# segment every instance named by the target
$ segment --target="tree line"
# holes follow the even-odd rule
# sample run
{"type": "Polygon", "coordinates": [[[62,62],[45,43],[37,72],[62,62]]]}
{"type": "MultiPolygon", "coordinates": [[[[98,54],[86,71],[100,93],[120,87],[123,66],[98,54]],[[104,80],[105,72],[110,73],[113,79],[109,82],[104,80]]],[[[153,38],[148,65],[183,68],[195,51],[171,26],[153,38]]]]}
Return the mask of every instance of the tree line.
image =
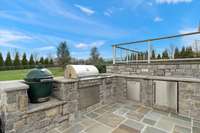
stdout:
{"type": "Polygon", "coordinates": [[[40,57],[40,59],[38,60],[34,60],[34,57],[32,53],[28,59],[27,58],[27,54],[25,53],[22,54],[22,56],[21,58],[19,52],[16,52],[13,59],[11,57],[11,53],[9,52],[7,52],[5,60],[4,59],[2,54],[0,51],[0,70],[4,70],[17,69],[23,69],[36,67],[34,66],[40,64],[47,66],[52,65],[54,65],[54,62],[52,58],[48,58],[40,57]]]}
{"type": "MultiPolygon", "coordinates": [[[[180,48],[176,47],[170,50],[166,49],[161,53],[156,54],[155,50],[153,49],[151,52],[151,59],[168,59],[172,58],[176,59],[187,58],[200,58],[200,52],[196,50],[192,50],[194,49],[190,46],[186,46],[188,47],[183,46],[183,47],[179,49],[180,48]]],[[[136,54],[131,54],[127,57],[131,60],[137,60],[135,59],[142,60],[147,60],[148,58],[148,53],[147,51],[145,52],[140,52],[136,54]]],[[[127,58],[126,56],[125,60],[127,58]]]]}
{"type": "Polygon", "coordinates": [[[27,54],[25,53],[22,54],[22,56],[20,56],[19,52],[15,52],[13,59],[10,52],[7,52],[5,59],[5,61],[1,52],[0,53],[0,70],[5,70],[20,69],[24,69],[33,68],[37,65],[42,65],[46,67],[51,66],[60,66],[64,68],[65,68],[66,65],[71,64],[90,64],[94,65],[98,68],[100,72],[105,72],[106,70],[106,63],[102,57],[101,57],[97,47],[95,47],[91,48],[90,55],[91,56],[87,59],[82,59],[72,58],[70,54],[70,51],[68,47],[67,42],[64,41],[59,44],[57,48],[57,57],[51,58],[45,57],[47,58],[41,57],[39,58],[41,59],[35,59],[33,54],[31,54],[29,58],[27,58],[27,54]]]}
{"type": "Polygon", "coordinates": [[[68,64],[91,64],[96,66],[101,73],[106,72],[106,64],[110,62],[107,62],[101,57],[99,52],[97,48],[98,47],[92,47],[90,51],[90,57],[87,59],[83,59],[85,60],[81,59],[73,58],[70,56],[70,52],[68,46],[66,42],[61,42],[57,48],[57,63],[64,68],[68,64]]]}

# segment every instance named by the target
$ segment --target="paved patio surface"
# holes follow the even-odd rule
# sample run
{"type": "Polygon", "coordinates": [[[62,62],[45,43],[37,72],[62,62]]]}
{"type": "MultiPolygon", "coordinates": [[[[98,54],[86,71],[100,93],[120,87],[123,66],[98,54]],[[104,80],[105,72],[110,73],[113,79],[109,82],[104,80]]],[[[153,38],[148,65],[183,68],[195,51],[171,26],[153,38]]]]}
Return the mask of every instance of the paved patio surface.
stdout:
{"type": "Polygon", "coordinates": [[[122,103],[117,103],[101,106],[97,109],[86,113],[82,113],[82,114],[77,122],[73,124],[65,124],[61,125],[50,131],[47,133],[193,133],[200,133],[200,121],[191,120],[190,118],[182,117],[172,113],[162,112],[164,111],[155,110],[151,108],[143,106],[135,102],[130,101],[126,101],[122,103]]]}

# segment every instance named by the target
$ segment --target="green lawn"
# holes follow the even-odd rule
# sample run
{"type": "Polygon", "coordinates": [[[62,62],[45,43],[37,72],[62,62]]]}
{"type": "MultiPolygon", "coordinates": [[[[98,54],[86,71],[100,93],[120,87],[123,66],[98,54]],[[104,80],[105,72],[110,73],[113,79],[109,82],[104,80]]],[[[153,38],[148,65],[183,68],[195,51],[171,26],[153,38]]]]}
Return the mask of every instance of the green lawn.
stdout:
{"type": "MultiPolygon", "coordinates": [[[[24,79],[24,78],[26,75],[30,70],[31,69],[25,69],[21,70],[14,70],[4,71],[0,71],[0,81],[7,80],[17,80],[24,79]]],[[[50,68],[47,68],[53,73],[54,77],[59,76],[63,76],[64,74],[64,70],[62,68],[58,67],[54,67],[50,68]]]]}

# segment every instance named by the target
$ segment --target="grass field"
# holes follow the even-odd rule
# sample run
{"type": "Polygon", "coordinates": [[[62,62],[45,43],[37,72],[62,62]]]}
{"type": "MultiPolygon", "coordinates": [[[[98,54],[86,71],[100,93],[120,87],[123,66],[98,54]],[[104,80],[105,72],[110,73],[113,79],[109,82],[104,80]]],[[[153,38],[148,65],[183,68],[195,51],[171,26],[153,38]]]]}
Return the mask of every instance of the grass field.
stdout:
{"type": "MultiPolygon", "coordinates": [[[[24,79],[24,78],[26,75],[30,70],[31,69],[25,69],[21,70],[14,70],[4,71],[0,71],[0,81],[9,80],[17,80],[24,79]]],[[[58,67],[51,67],[53,68],[48,68],[53,74],[55,76],[63,76],[64,74],[64,70],[62,68],[58,67]]]]}

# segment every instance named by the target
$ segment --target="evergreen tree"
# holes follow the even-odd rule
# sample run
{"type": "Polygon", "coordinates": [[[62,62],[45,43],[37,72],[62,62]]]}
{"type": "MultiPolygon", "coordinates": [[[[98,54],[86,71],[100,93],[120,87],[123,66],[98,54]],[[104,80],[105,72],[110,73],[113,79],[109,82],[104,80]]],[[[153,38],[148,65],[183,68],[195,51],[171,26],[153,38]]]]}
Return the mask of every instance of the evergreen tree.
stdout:
{"type": "Polygon", "coordinates": [[[151,59],[156,59],[155,50],[152,50],[151,57],[151,59]]]}
{"type": "Polygon", "coordinates": [[[26,53],[23,53],[22,60],[22,64],[23,66],[27,66],[28,65],[27,56],[26,58],[26,53]]]}
{"type": "Polygon", "coordinates": [[[44,58],[42,57],[40,57],[40,61],[39,62],[40,64],[44,64],[44,58]]]}
{"type": "Polygon", "coordinates": [[[4,65],[4,62],[3,57],[1,51],[0,53],[0,67],[4,65]]]}
{"type": "Polygon", "coordinates": [[[39,61],[37,59],[35,62],[36,65],[39,65],[39,61]]]}
{"type": "Polygon", "coordinates": [[[140,52],[138,55],[138,59],[141,60],[145,59],[145,53],[144,52],[140,52]]]}
{"type": "Polygon", "coordinates": [[[143,60],[147,60],[148,58],[148,51],[147,51],[143,53],[143,60]]]}
{"type": "Polygon", "coordinates": [[[193,58],[194,57],[194,53],[191,46],[190,46],[186,48],[186,50],[185,54],[186,58],[193,58]]]}
{"type": "Polygon", "coordinates": [[[161,59],[161,55],[159,54],[158,53],[157,59],[161,59]]]}
{"type": "Polygon", "coordinates": [[[47,58],[45,58],[44,63],[45,65],[49,65],[49,59],[47,58]]]}
{"type": "Polygon", "coordinates": [[[186,50],[184,46],[183,45],[181,52],[180,51],[180,56],[181,58],[185,58],[186,56],[186,50]]]}
{"type": "Polygon", "coordinates": [[[12,61],[11,57],[10,52],[8,52],[6,57],[5,64],[7,66],[12,66],[12,61]]]}
{"type": "Polygon", "coordinates": [[[169,55],[167,50],[164,50],[162,54],[162,59],[169,59],[169,55]]]}
{"type": "Polygon", "coordinates": [[[33,56],[33,54],[30,55],[29,64],[32,68],[35,64],[33,56]]]}
{"type": "Polygon", "coordinates": [[[53,65],[54,63],[53,59],[51,58],[49,62],[49,64],[53,65]]]}
{"type": "Polygon", "coordinates": [[[178,50],[177,46],[175,49],[174,56],[175,59],[180,58],[179,48],[178,50]]]}
{"type": "Polygon", "coordinates": [[[18,68],[19,67],[21,63],[20,62],[19,52],[16,52],[14,60],[13,65],[18,68]]]}
{"type": "Polygon", "coordinates": [[[61,42],[57,48],[57,55],[58,63],[64,68],[66,64],[68,64],[70,62],[71,56],[70,58],[70,53],[66,42],[61,42]]]}

